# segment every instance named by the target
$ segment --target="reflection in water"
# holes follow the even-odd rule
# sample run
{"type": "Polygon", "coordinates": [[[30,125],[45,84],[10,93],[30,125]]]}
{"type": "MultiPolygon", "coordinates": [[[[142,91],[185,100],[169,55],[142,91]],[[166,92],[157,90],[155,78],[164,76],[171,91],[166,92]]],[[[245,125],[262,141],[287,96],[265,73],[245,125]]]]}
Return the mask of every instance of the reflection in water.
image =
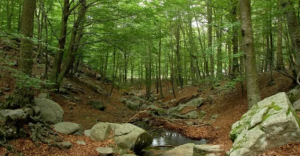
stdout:
{"type": "Polygon", "coordinates": [[[182,145],[188,143],[202,144],[206,144],[207,143],[205,139],[197,140],[190,139],[178,133],[165,130],[164,130],[160,132],[160,133],[153,136],[154,138],[152,144],[152,146],[167,146],[165,145],[177,146],[182,145]]]}

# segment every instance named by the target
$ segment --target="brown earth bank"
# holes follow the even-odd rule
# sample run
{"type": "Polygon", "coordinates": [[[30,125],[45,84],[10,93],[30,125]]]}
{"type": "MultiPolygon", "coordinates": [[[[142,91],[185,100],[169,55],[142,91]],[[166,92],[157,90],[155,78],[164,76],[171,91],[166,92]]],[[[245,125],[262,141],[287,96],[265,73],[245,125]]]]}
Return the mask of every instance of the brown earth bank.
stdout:
{"type": "MultiPolygon", "coordinates": [[[[134,119],[150,118],[150,124],[153,126],[161,126],[167,129],[176,131],[190,138],[197,139],[205,138],[212,144],[218,144],[223,145],[225,151],[230,150],[232,143],[228,136],[231,129],[231,125],[238,120],[248,109],[245,84],[237,83],[235,89],[229,89],[224,87],[227,81],[222,82],[219,88],[212,90],[210,86],[205,83],[195,86],[187,86],[181,89],[176,88],[176,99],[169,91],[171,87],[168,81],[164,83],[164,93],[165,97],[162,99],[158,98],[163,102],[172,101],[165,108],[177,105],[179,101],[193,97],[200,97],[207,98],[208,95],[213,95],[213,100],[204,104],[197,111],[203,110],[207,112],[205,120],[189,120],[195,124],[191,126],[187,125],[183,119],[174,120],[170,120],[160,117],[152,117],[142,112],[129,110],[120,100],[124,96],[123,92],[132,92],[142,94],[146,91],[137,87],[130,87],[126,90],[118,89],[114,89],[113,93],[110,97],[106,94],[96,92],[92,89],[81,82],[90,80],[93,84],[98,85],[105,91],[111,90],[111,84],[102,82],[95,79],[95,72],[86,68],[83,68],[86,80],[79,80],[78,77],[70,76],[64,80],[63,85],[71,86],[72,90],[68,96],[54,92],[50,92],[50,98],[61,105],[64,110],[64,121],[74,122],[82,125],[84,129],[89,129],[98,122],[114,122],[119,123],[134,122],[134,119]],[[91,100],[98,100],[103,102],[106,108],[105,111],[96,110],[87,103],[91,100]],[[209,120],[211,115],[219,114],[216,120],[209,120]]],[[[23,138],[14,140],[8,143],[17,151],[29,156],[66,156],[70,155],[79,156],[89,156],[98,155],[95,151],[96,147],[106,147],[114,144],[112,140],[108,140],[105,142],[95,142],[84,136],[68,135],[63,135],[64,141],[69,141],[74,145],[70,149],[64,150],[45,144],[41,144],[37,147],[30,139],[23,138]],[[82,140],[86,142],[86,146],[76,144],[77,140],[82,140]]],[[[292,80],[277,72],[273,72],[272,75],[275,83],[272,85],[268,85],[271,79],[271,73],[259,74],[259,83],[262,99],[280,92],[286,92],[293,87],[292,80]]],[[[11,65],[1,61],[0,65],[1,69],[0,88],[7,88],[0,97],[0,101],[5,101],[5,95],[13,94],[15,79],[12,75],[13,72],[5,67],[17,68],[17,66],[11,65]]],[[[261,156],[283,156],[300,155],[300,143],[290,143],[290,144],[268,150],[261,156]]],[[[13,56],[17,54],[17,49],[11,49],[7,54],[7,58],[12,62],[16,61],[13,56]]],[[[36,76],[42,72],[42,67],[36,64],[34,70],[36,76]]],[[[8,150],[4,147],[0,147],[0,155],[5,154],[8,150]]],[[[35,89],[36,96],[43,91],[35,89]]],[[[11,153],[8,155],[15,155],[11,153]]]]}

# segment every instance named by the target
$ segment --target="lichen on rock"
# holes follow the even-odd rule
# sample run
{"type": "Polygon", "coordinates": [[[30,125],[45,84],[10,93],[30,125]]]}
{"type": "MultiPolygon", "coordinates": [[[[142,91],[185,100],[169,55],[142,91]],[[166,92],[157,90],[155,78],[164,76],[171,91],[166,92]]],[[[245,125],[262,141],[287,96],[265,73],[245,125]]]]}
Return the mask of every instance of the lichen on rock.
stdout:
{"type": "Polygon", "coordinates": [[[250,155],[254,155],[262,152],[270,148],[286,144],[291,142],[300,141],[300,121],[293,108],[286,94],[282,92],[275,95],[267,98],[259,102],[255,105],[246,113],[241,117],[241,119],[232,125],[232,129],[229,135],[231,140],[234,141],[230,154],[232,156],[244,155],[245,156],[250,155]]]}

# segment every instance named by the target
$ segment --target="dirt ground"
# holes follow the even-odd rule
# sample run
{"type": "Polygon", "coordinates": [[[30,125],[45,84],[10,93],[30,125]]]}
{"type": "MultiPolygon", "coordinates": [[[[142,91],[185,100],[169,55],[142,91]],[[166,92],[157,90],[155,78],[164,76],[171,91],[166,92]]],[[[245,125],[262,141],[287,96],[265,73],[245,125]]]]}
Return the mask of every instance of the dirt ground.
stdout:
{"type": "MultiPolygon", "coordinates": [[[[221,91],[223,83],[222,81],[221,88],[212,90],[208,85],[202,84],[198,86],[187,86],[181,89],[176,89],[176,101],[168,104],[168,108],[183,99],[193,96],[207,98],[208,95],[213,95],[212,101],[205,104],[196,110],[199,111],[203,110],[207,112],[206,116],[207,120],[191,120],[195,124],[191,126],[186,125],[184,120],[171,121],[161,118],[151,117],[151,125],[162,126],[171,130],[175,130],[190,138],[199,139],[205,138],[212,144],[219,144],[223,146],[226,151],[230,150],[232,143],[228,136],[231,129],[231,125],[238,120],[248,110],[246,93],[245,88],[242,90],[241,84],[237,84],[235,89],[230,89],[221,91]],[[217,119],[213,121],[209,120],[210,116],[218,113],[217,119]]],[[[139,118],[148,117],[147,115],[134,111],[129,110],[119,101],[123,96],[124,90],[119,90],[115,89],[112,96],[97,93],[79,81],[77,77],[70,77],[65,79],[63,84],[72,87],[74,91],[70,93],[69,97],[77,97],[77,100],[64,98],[66,97],[62,95],[51,91],[50,98],[60,104],[64,110],[64,121],[74,122],[82,125],[84,129],[89,129],[98,122],[108,122],[125,123],[131,121],[133,116],[139,118]],[[106,107],[105,111],[96,110],[87,104],[91,100],[99,100],[103,101],[106,107]]],[[[10,144],[14,147],[16,151],[21,152],[25,155],[30,156],[96,156],[96,147],[101,147],[112,146],[113,141],[109,140],[105,142],[95,142],[84,136],[68,135],[63,135],[64,141],[69,141],[74,145],[70,149],[64,150],[44,144],[37,147],[28,139],[19,139],[11,141],[10,144]],[[79,140],[85,141],[87,145],[80,145],[75,142],[79,140]]],[[[272,75],[276,84],[268,86],[268,82],[272,79],[270,73],[259,74],[259,84],[262,98],[281,92],[286,92],[292,88],[292,81],[288,78],[276,72],[272,75]]],[[[269,150],[260,156],[295,156],[300,155],[300,143],[293,143],[269,150]]],[[[9,88],[0,97],[0,101],[4,101],[4,96],[13,93],[15,81],[11,76],[12,72],[6,68],[0,68],[1,75],[0,82],[0,88],[9,88]]],[[[166,102],[175,99],[169,91],[170,85],[165,82],[164,93],[165,97],[161,101],[166,102]]],[[[110,90],[111,85],[103,83],[97,80],[93,77],[89,77],[94,83],[99,85],[106,91],[110,90]]],[[[138,87],[131,87],[129,91],[137,93],[144,93],[144,90],[139,90],[138,87]]],[[[6,149],[0,146],[0,155],[6,154],[6,149]]],[[[36,66],[34,72],[39,72],[40,67],[36,66]]],[[[17,51],[10,49],[12,55],[17,51]]],[[[40,91],[36,90],[34,94],[38,95],[40,91]]],[[[11,61],[15,61],[12,56],[11,61]]],[[[0,64],[3,67],[5,63],[0,64]]]]}

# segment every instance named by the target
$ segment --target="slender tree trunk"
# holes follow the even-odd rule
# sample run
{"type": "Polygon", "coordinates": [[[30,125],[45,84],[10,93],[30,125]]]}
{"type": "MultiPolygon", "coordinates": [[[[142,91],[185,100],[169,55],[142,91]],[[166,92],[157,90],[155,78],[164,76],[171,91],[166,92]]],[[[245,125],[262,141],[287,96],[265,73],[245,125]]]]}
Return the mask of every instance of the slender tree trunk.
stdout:
{"type": "MultiPolygon", "coordinates": [[[[217,36],[218,43],[217,52],[217,76],[219,79],[222,75],[222,29],[220,28],[219,29],[218,28],[216,32],[217,36]]],[[[222,17],[223,19],[222,15],[220,18],[221,18],[219,23],[219,27],[221,27],[222,27],[222,17]]]]}
{"type": "Polygon", "coordinates": [[[115,67],[116,69],[116,49],[114,46],[113,59],[113,64],[112,79],[112,84],[110,92],[110,97],[112,94],[115,82],[115,78],[116,72],[115,67]]]}
{"type": "MultiPolygon", "coordinates": [[[[236,78],[239,72],[239,68],[238,57],[236,56],[238,53],[238,28],[239,30],[238,26],[233,26],[232,31],[233,32],[232,35],[232,43],[233,53],[232,70],[233,78],[236,78]]],[[[236,23],[237,21],[237,0],[232,0],[232,8],[231,12],[232,16],[232,23],[236,23]]]]}
{"type": "Polygon", "coordinates": [[[214,75],[214,58],[213,54],[212,39],[212,21],[213,23],[212,18],[212,5],[211,7],[212,0],[208,0],[207,7],[207,14],[208,20],[207,18],[208,24],[208,43],[210,63],[210,75],[211,81],[213,81],[214,75]]]}
{"type": "Polygon", "coordinates": [[[176,42],[176,53],[177,63],[176,61],[177,66],[178,82],[179,82],[178,84],[182,89],[183,87],[183,80],[182,65],[180,51],[181,50],[180,47],[180,27],[181,23],[180,23],[181,18],[179,16],[179,20],[177,22],[176,30],[175,34],[176,42]]]}
{"type": "Polygon", "coordinates": [[[161,98],[162,98],[164,97],[163,92],[162,85],[162,81],[161,76],[162,78],[161,69],[161,56],[162,46],[162,42],[161,37],[162,39],[161,32],[161,27],[159,27],[159,42],[158,49],[159,47],[158,52],[158,76],[159,90],[161,98]]]}
{"type": "MultiPolygon", "coordinates": [[[[277,69],[281,70],[285,69],[283,59],[282,44],[282,36],[283,30],[282,21],[283,23],[282,19],[282,15],[278,15],[278,21],[277,26],[278,24],[277,40],[277,69]]],[[[278,10],[282,9],[281,8],[280,4],[278,4],[278,10]]],[[[279,1],[281,0],[277,0],[279,1]]]]}
{"type": "Polygon", "coordinates": [[[260,91],[259,91],[257,75],[256,62],[254,43],[254,42],[251,19],[251,8],[250,4],[251,0],[240,0],[240,10],[241,18],[242,26],[241,24],[242,30],[243,44],[246,56],[245,60],[246,62],[246,73],[247,93],[248,105],[250,109],[253,105],[254,105],[261,100],[260,95],[260,91]]]}

